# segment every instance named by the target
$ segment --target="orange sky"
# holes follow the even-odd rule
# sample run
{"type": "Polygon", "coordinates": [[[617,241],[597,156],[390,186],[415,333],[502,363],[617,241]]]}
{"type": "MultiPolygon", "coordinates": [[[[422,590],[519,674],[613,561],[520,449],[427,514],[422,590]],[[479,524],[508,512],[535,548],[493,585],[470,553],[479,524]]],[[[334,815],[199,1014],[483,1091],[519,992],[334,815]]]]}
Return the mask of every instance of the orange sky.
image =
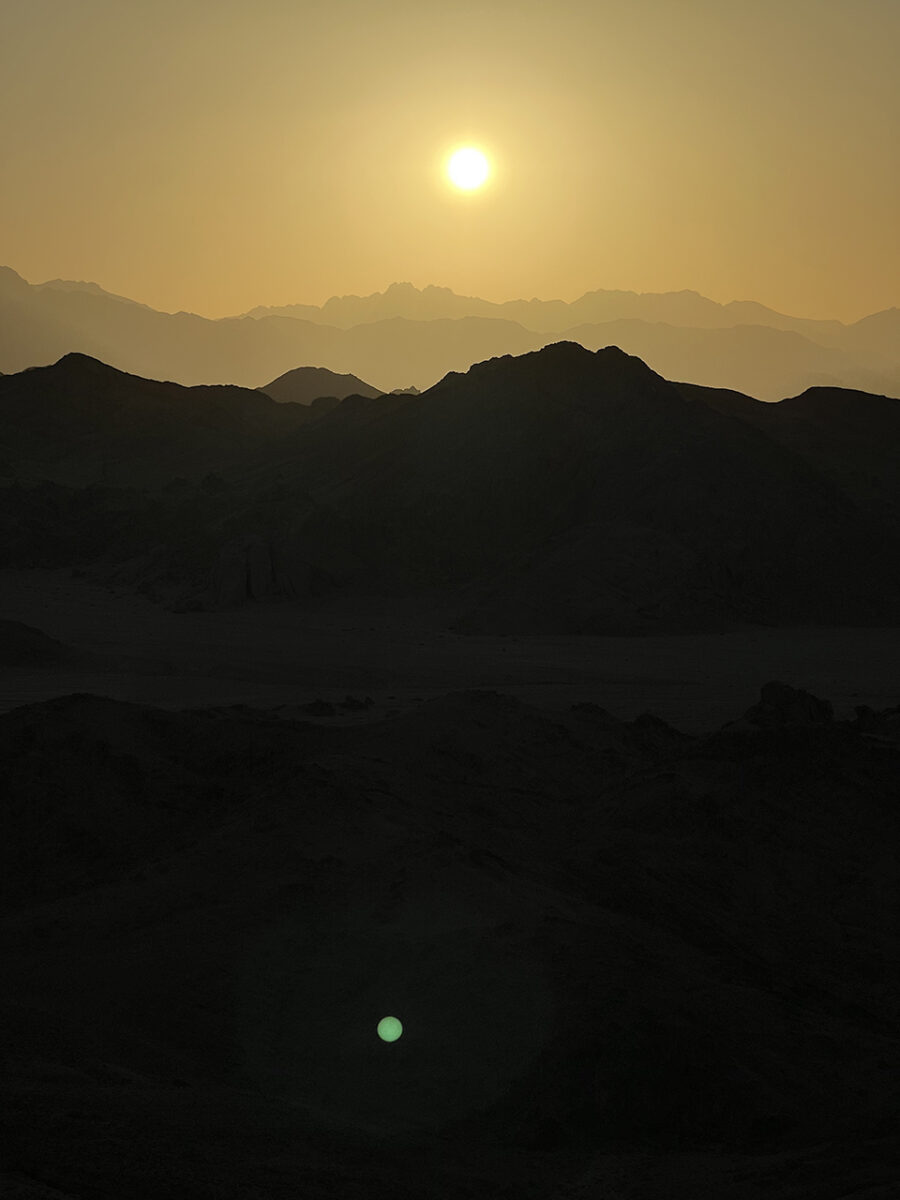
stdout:
{"type": "Polygon", "coordinates": [[[848,320],[900,303],[900,2],[894,0],[575,0],[464,0],[451,4],[404,0],[4,0],[0,57],[0,260],[34,283],[56,277],[86,279],[159,308],[222,316],[263,304],[322,302],[331,294],[371,293],[399,279],[498,300],[535,296],[571,299],[594,287],[657,291],[693,288],[719,301],[752,298],[792,314],[848,320]],[[452,192],[439,170],[448,149],[465,140],[483,145],[495,160],[492,184],[474,197],[452,192]]]}

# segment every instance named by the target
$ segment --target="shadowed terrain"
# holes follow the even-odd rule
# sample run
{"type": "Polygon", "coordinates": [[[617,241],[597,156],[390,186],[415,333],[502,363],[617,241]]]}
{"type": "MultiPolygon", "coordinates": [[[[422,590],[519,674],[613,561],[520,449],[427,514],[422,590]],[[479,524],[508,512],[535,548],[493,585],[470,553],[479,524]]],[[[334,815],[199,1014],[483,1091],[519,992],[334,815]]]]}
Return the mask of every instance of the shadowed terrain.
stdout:
{"type": "Polygon", "coordinates": [[[740,720],[706,736],[687,736],[650,715],[625,723],[591,702],[552,714],[491,691],[449,694],[408,713],[338,728],[280,712],[222,709],[176,713],[75,694],[0,717],[7,799],[2,814],[4,1167],[13,1195],[156,1196],[174,1188],[209,1197],[323,1195],[441,1196],[578,1196],[888,1195],[897,1176],[896,907],[892,902],[900,709],[861,709],[854,720],[834,720],[828,703],[773,682],[740,720]],[[405,1024],[399,1043],[379,1043],[374,1025],[390,1011],[405,1024]]]}

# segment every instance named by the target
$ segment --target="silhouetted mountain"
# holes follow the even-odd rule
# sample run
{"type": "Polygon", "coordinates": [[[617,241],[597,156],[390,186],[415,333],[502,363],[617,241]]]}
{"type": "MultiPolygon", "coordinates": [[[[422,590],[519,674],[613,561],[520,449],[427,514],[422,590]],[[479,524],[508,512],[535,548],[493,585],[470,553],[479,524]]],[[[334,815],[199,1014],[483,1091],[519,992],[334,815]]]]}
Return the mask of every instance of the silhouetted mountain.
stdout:
{"type": "Polygon", "coordinates": [[[741,395],[688,385],[677,385],[682,392],[755,426],[776,442],[792,451],[838,484],[857,505],[891,524],[900,519],[900,473],[897,469],[897,448],[900,443],[900,400],[845,389],[813,388],[773,406],[760,403],[741,395]]]}
{"type": "Polygon", "coordinates": [[[617,321],[609,324],[576,327],[566,337],[592,350],[612,344],[640,357],[665,378],[684,379],[707,386],[734,389],[762,400],[774,401],[816,385],[855,387],[870,391],[900,392],[900,367],[867,366],[838,346],[823,346],[798,333],[751,324],[719,329],[684,328],[659,323],[652,325],[637,321],[617,321]]]}
{"type": "Polygon", "coordinates": [[[382,394],[379,390],[350,374],[339,375],[324,368],[314,367],[300,367],[288,372],[258,389],[280,403],[289,402],[311,405],[315,399],[331,397],[340,400],[354,394],[372,398],[382,394]]]}
{"type": "Polygon", "coordinates": [[[338,729],[246,709],[171,712],[77,694],[0,716],[0,752],[4,766],[0,884],[4,968],[0,978],[0,1124],[12,1195],[71,1195],[142,1200],[170,1194],[284,1200],[297,1195],[411,1200],[427,1196],[530,1200],[579,1195],[657,1198],[886,1195],[897,1154],[898,994],[890,970],[897,935],[892,910],[899,814],[893,799],[900,760],[897,708],[834,721],[827,702],[772,682],[742,721],[705,737],[687,737],[651,715],[623,722],[594,704],[552,714],[494,692],[457,692],[390,719],[338,729]],[[389,1047],[376,1038],[376,1022],[389,1012],[403,1020],[403,1038],[389,1047]]]}
{"type": "Polygon", "coordinates": [[[70,353],[53,366],[29,370],[0,379],[0,421],[3,429],[1,445],[7,473],[23,481],[38,479],[80,487],[92,485],[151,486],[179,477],[198,478],[244,460],[250,449],[309,420],[309,411],[300,405],[280,405],[261,392],[229,386],[187,388],[128,375],[89,357],[70,353]]]}
{"type": "Polygon", "coordinates": [[[464,630],[602,632],[721,628],[735,622],[866,622],[895,619],[900,611],[900,516],[890,450],[899,402],[826,390],[777,405],[668,382],[615,347],[592,353],[575,344],[561,343],[524,356],[488,360],[418,395],[353,396],[322,406],[280,405],[260,393],[234,388],[187,389],[135,379],[78,356],[0,381],[7,477],[69,485],[118,484],[72,493],[20,486],[7,490],[7,562],[133,562],[124,578],[150,585],[165,576],[170,598],[194,591],[193,603],[213,607],[282,596],[304,601],[329,594],[443,595],[464,630]]]}
{"type": "Polygon", "coordinates": [[[314,320],[277,316],[210,321],[188,313],[163,314],[83,285],[33,287],[7,268],[0,269],[0,370],[18,370],[55,361],[69,351],[79,351],[141,376],[171,378],[186,385],[225,382],[255,387],[310,362],[338,373],[351,373],[384,391],[411,386],[427,389],[451,370],[460,371],[488,357],[528,352],[560,338],[533,315],[551,309],[557,318],[548,324],[590,348],[619,343],[662,373],[714,386],[734,387],[773,401],[813,385],[848,386],[900,396],[900,363],[890,312],[850,327],[784,318],[756,305],[721,306],[689,292],[656,297],[622,293],[592,293],[575,303],[532,301],[495,305],[454,296],[447,288],[418,291],[409,285],[395,285],[380,297],[328,302],[314,320]],[[362,323],[344,329],[322,323],[327,309],[337,320],[361,318],[362,323]],[[746,326],[748,319],[780,327],[746,326]],[[692,320],[710,327],[688,328],[692,320]],[[424,314],[412,321],[405,312],[424,314]]]}
{"type": "MultiPolygon", "coordinates": [[[[841,490],[794,455],[735,420],[711,420],[701,406],[681,403],[677,391],[639,361],[611,348],[592,355],[576,345],[560,344],[520,358],[493,360],[447,379],[369,433],[357,472],[365,482],[356,495],[346,481],[341,512],[354,528],[365,528],[363,541],[433,580],[481,579],[483,593],[466,619],[467,627],[588,630],[636,629],[659,620],[670,627],[704,625],[727,613],[765,619],[853,609],[857,604],[857,576],[844,573],[850,560],[871,573],[870,555],[882,535],[857,523],[841,490]]],[[[327,462],[328,421],[309,433],[306,456],[327,462]]],[[[897,571],[883,563],[874,573],[893,582],[881,602],[896,605],[897,571]]]]}

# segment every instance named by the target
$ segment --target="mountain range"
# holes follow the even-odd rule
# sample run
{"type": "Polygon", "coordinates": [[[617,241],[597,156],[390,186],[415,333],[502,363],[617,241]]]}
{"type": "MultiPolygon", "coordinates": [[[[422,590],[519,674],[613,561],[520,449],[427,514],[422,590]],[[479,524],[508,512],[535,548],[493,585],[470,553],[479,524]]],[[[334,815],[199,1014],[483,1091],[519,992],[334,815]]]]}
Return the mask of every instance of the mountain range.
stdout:
{"type": "Polygon", "coordinates": [[[474,297],[456,295],[451,289],[430,285],[421,290],[408,283],[393,283],[382,294],[334,296],[321,306],[305,305],[258,306],[245,314],[257,318],[274,315],[289,316],[343,328],[398,317],[410,320],[458,319],[473,316],[513,321],[532,331],[559,334],[577,326],[629,319],[675,326],[705,328],[729,328],[739,325],[758,325],[800,333],[824,344],[841,337],[848,327],[837,321],[791,317],[749,300],[720,304],[690,290],[665,293],[643,293],[603,289],[591,291],[573,302],[537,299],[493,302],[474,297]]]}
{"type": "Polygon", "coordinates": [[[463,371],[476,362],[503,354],[521,354],[560,340],[574,341],[591,349],[615,344],[640,357],[665,377],[739,390],[758,399],[777,400],[815,386],[840,386],[900,397],[900,309],[889,309],[850,325],[788,317],[749,301],[720,305],[693,292],[642,295],[626,292],[594,291],[574,302],[528,300],[500,304],[456,295],[447,289],[396,284],[374,296],[333,298],[321,307],[291,305],[213,321],[188,313],[163,313],[103,291],[95,284],[56,280],[32,286],[9,268],[0,268],[0,373],[49,364],[69,352],[86,353],[132,374],[167,378],[186,385],[224,383],[256,387],[301,366],[322,367],[339,374],[351,373],[383,392],[409,387],[429,388],[449,371],[463,371]]]}
{"type": "Polygon", "coordinates": [[[900,487],[892,453],[900,435],[900,401],[865,393],[816,388],[772,406],[737,393],[669,383],[638,359],[614,347],[592,352],[575,343],[558,343],[526,355],[493,359],[448,376],[423,394],[352,395],[324,406],[277,402],[259,391],[228,387],[185,388],[131,377],[81,355],[0,379],[1,465],[5,476],[3,565],[78,566],[139,586],[170,604],[213,607],[281,597],[312,605],[336,597],[409,597],[446,607],[457,627],[469,631],[615,633],[716,629],[749,623],[891,623],[900,613],[900,487]]]}

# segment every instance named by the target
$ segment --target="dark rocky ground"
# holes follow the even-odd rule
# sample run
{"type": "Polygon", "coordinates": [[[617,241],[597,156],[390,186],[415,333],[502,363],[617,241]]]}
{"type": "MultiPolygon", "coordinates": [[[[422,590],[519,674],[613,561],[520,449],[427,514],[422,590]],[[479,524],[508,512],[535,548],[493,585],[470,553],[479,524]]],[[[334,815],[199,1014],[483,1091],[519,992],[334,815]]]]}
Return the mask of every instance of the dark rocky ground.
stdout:
{"type": "Polygon", "coordinates": [[[0,717],[4,789],[2,844],[3,1194],[26,1197],[542,1197],[891,1197],[900,1189],[896,868],[900,707],[835,720],[828,703],[785,685],[768,685],[742,717],[709,734],[688,736],[650,715],[623,722],[593,703],[547,712],[495,691],[462,691],[348,725],[309,711],[220,708],[175,712],[80,693],[17,708],[0,717]],[[389,1011],[404,1021],[404,1037],[392,1046],[377,1041],[375,1023],[389,1011]]]}

